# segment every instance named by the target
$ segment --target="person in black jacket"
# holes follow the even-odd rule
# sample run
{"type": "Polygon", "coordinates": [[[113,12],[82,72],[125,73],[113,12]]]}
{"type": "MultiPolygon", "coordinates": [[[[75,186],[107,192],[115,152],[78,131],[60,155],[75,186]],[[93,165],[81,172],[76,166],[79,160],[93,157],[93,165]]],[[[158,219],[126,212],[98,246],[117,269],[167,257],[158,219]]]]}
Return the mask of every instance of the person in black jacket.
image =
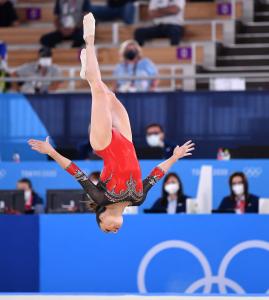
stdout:
{"type": "Polygon", "coordinates": [[[223,198],[223,199],[218,209],[223,212],[227,211],[228,212],[234,212],[239,214],[246,213],[258,213],[259,205],[259,197],[249,193],[249,188],[248,181],[244,173],[240,172],[236,172],[231,175],[229,179],[230,191],[230,195],[223,198]]]}
{"type": "Polygon", "coordinates": [[[163,158],[167,158],[171,156],[174,148],[174,145],[170,144],[166,139],[165,137],[165,133],[163,128],[160,124],[156,123],[153,123],[146,126],[146,141],[148,146],[151,147],[158,147],[162,148],[163,152],[163,158]]]}
{"type": "Polygon", "coordinates": [[[16,11],[12,2],[8,0],[0,0],[0,27],[10,27],[19,25],[18,18],[16,11]]]}
{"type": "Polygon", "coordinates": [[[183,189],[182,181],[176,173],[169,173],[165,176],[162,188],[162,197],[157,200],[153,205],[150,210],[151,212],[156,213],[166,213],[170,214],[181,213],[185,213],[186,211],[186,198],[190,198],[184,194],[183,189]]]}
{"type": "Polygon", "coordinates": [[[43,201],[41,197],[33,190],[32,183],[28,178],[21,178],[17,183],[17,188],[18,190],[22,190],[24,191],[25,205],[25,213],[30,214],[43,212],[43,201]]]}

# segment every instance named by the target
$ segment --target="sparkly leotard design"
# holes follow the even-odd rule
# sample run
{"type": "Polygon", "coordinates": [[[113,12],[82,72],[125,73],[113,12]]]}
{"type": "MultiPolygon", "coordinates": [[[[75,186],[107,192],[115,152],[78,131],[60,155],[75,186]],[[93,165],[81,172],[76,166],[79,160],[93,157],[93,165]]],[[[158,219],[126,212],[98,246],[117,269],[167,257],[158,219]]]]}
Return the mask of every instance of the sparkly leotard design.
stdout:
{"type": "Polygon", "coordinates": [[[120,202],[127,198],[132,199],[135,203],[141,200],[143,196],[143,190],[141,172],[133,144],[120,133],[114,129],[112,131],[112,140],[108,147],[101,151],[96,151],[96,154],[102,158],[104,162],[104,166],[99,180],[106,186],[106,196],[113,202],[120,202]]]}
{"type": "Polygon", "coordinates": [[[66,170],[75,177],[77,181],[81,184],[86,193],[90,201],[98,206],[103,206],[115,203],[127,201],[131,203],[131,205],[136,206],[140,205],[144,202],[147,193],[152,186],[163,177],[164,173],[160,168],[156,167],[146,179],[142,181],[141,172],[139,164],[133,144],[120,133],[117,130],[113,129],[111,143],[104,149],[100,151],[96,151],[96,154],[102,158],[104,162],[104,166],[100,178],[99,182],[96,187],[81,170],[73,163],[68,166],[66,170]]]}

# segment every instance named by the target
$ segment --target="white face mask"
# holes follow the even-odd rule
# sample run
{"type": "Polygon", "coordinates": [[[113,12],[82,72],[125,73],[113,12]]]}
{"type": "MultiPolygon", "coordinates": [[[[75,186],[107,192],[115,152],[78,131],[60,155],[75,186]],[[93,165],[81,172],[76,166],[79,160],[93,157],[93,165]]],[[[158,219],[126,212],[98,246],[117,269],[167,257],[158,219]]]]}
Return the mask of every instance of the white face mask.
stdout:
{"type": "Polygon", "coordinates": [[[92,180],[92,182],[95,186],[96,185],[98,184],[98,180],[92,180]]]}
{"type": "Polygon", "coordinates": [[[7,68],[7,63],[4,59],[3,61],[0,57],[0,70],[4,70],[4,72],[7,68]]]}
{"type": "Polygon", "coordinates": [[[31,198],[32,193],[31,190],[25,190],[24,193],[24,197],[26,202],[28,202],[31,198]]]}
{"type": "Polygon", "coordinates": [[[232,186],[232,190],[236,196],[239,196],[244,194],[244,185],[240,183],[241,184],[233,184],[232,186]]]}
{"type": "Polygon", "coordinates": [[[152,147],[156,147],[161,146],[161,139],[159,134],[150,134],[152,135],[147,135],[146,138],[146,140],[149,146],[152,147]]]}
{"type": "Polygon", "coordinates": [[[52,58],[50,57],[43,57],[39,59],[39,65],[43,67],[48,67],[52,65],[52,58]]]}
{"type": "Polygon", "coordinates": [[[170,184],[166,184],[164,188],[167,193],[170,194],[174,194],[178,192],[180,187],[178,183],[168,183],[170,184]]]}

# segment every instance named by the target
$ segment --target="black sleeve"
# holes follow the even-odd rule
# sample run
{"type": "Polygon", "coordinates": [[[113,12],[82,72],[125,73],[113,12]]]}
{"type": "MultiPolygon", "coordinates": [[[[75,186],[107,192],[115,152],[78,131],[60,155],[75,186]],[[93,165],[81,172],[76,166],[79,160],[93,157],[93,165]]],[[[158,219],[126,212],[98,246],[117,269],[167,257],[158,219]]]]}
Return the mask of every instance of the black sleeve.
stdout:
{"type": "Polygon", "coordinates": [[[156,200],[150,209],[155,211],[159,211],[164,210],[164,209],[161,204],[162,198],[160,198],[156,200]]]}
{"type": "Polygon", "coordinates": [[[43,204],[43,201],[41,197],[37,194],[36,195],[35,204],[43,204]]]}
{"type": "Polygon", "coordinates": [[[251,213],[258,213],[259,211],[259,197],[258,197],[254,195],[249,195],[249,198],[247,202],[246,212],[251,213]]]}
{"type": "Polygon", "coordinates": [[[218,210],[222,210],[223,211],[228,209],[232,209],[233,208],[227,207],[228,205],[228,203],[227,203],[229,199],[230,198],[226,197],[224,198],[223,198],[218,208],[218,210]]]}
{"type": "Polygon", "coordinates": [[[99,188],[92,183],[88,178],[86,174],[81,171],[79,167],[72,162],[71,163],[66,169],[67,172],[75,178],[85,191],[90,202],[94,202],[97,205],[102,205],[104,202],[105,198],[104,191],[99,189],[99,188]]]}
{"type": "Polygon", "coordinates": [[[144,179],[143,182],[143,196],[142,200],[136,205],[142,205],[145,200],[147,196],[147,194],[152,187],[163,177],[165,173],[164,172],[161,168],[157,167],[155,167],[149,175],[149,176],[144,179]]]}

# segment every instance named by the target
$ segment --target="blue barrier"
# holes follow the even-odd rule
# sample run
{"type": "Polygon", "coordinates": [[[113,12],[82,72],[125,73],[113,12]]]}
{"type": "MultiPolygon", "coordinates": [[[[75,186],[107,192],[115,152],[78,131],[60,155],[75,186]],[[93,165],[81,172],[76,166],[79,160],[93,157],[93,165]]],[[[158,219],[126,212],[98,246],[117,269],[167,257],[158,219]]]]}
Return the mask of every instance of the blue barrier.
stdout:
{"type": "Polygon", "coordinates": [[[269,248],[269,217],[258,215],[214,215],[210,216],[166,215],[147,215],[125,216],[123,227],[118,234],[104,234],[98,229],[93,215],[41,215],[39,216],[0,216],[1,243],[0,252],[0,292],[29,292],[56,293],[133,293],[141,292],[158,293],[224,293],[248,293],[263,294],[268,292],[269,248]]]}
{"type": "Polygon", "coordinates": [[[1,244],[0,249],[0,292],[35,292],[39,291],[39,218],[36,216],[1,216],[0,219],[1,244]]]}
{"type": "MultiPolygon", "coordinates": [[[[267,145],[267,140],[269,129],[264,125],[269,116],[269,102],[268,91],[257,91],[255,92],[176,92],[154,93],[134,93],[120,94],[119,98],[125,106],[129,114],[133,132],[134,140],[137,145],[145,143],[145,126],[153,122],[162,124],[166,132],[167,139],[176,144],[191,138],[196,141],[198,146],[194,156],[211,158],[216,157],[217,149],[221,147],[235,148],[244,145],[252,145],[254,140],[256,146],[267,145]]],[[[29,137],[42,138],[48,133],[59,147],[70,145],[75,146],[79,143],[88,139],[87,135],[90,112],[90,94],[44,95],[8,95],[0,94],[0,118],[1,122],[0,133],[0,145],[2,160],[11,160],[14,151],[19,151],[23,160],[39,160],[27,147],[25,143],[29,137]]]]}
{"type": "Polygon", "coordinates": [[[203,292],[207,293],[232,292],[264,293],[268,290],[269,250],[269,229],[267,216],[232,216],[228,215],[214,216],[158,216],[154,215],[134,216],[126,216],[123,229],[117,234],[104,234],[98,230],[93,216],[59,216],[47,215],[41,217],[41,239],[40,243],[41,255],[41,269],[40,276],[42,292],[124,292],[128,293],[143,292],[203,292]],[[229,251],[236,246],[234,254],[229,251]]]}
{"type": "Polygon", "coordinates": [[[24,95],[18,94],[0,94],[0,121],[1,119],[0,128],[0,160],[12,160],[12,155],[15,153],[19,153],[24,160],[45,160],[45,157],[41,157],[36,153],[29,151],[29,147],[27,144],[27,140],[32,137],[33,138],[37,137],[43,139],[49,134],[46,128],[47,124],[43,122],[38,114],[24,95]]]}
{"type": "MultiPolygon", "coordinates": [[[[268,181],[269,175],[269,160],[236,160],[228,161],[204,160],[186,159],[177,163],[171,170],[177,172],[182,179],[185,191],[188,196],[195,197],[197,190],[200,169],[202,165],[208,164],[213,166],[213,207],[217,207],[223,197],[229,193],[228,178],[230,174],[236,171],[244,171],[248,178],[250,185],[250,192],[256,194],[261,197],[269,197],[268,181]]],[[[66,172],[59,167],[56,163],[52,162],[11,163],[2,163],[0,165],[0,189],[14,189],[16,186],[16,181],[22,177],[27,177],[31,179],[37,192],[44,198],[47,189],[73,189],[80,188],[79,184],[66,172]]],[[[88,174],[95,170],[101,170],[103,165],[101,161],[81,161],[76,163],[88,174]]],[[[144,205],[140,209],[151,206],[156,199],[160,197],[161,193],[162,181],[151,190],[144,205]]],[[[159,161],[150,160],[148,161],[140,161],[143,175],[144,177],[148,175],[152,168],[157,165],[159,161]]]]}

